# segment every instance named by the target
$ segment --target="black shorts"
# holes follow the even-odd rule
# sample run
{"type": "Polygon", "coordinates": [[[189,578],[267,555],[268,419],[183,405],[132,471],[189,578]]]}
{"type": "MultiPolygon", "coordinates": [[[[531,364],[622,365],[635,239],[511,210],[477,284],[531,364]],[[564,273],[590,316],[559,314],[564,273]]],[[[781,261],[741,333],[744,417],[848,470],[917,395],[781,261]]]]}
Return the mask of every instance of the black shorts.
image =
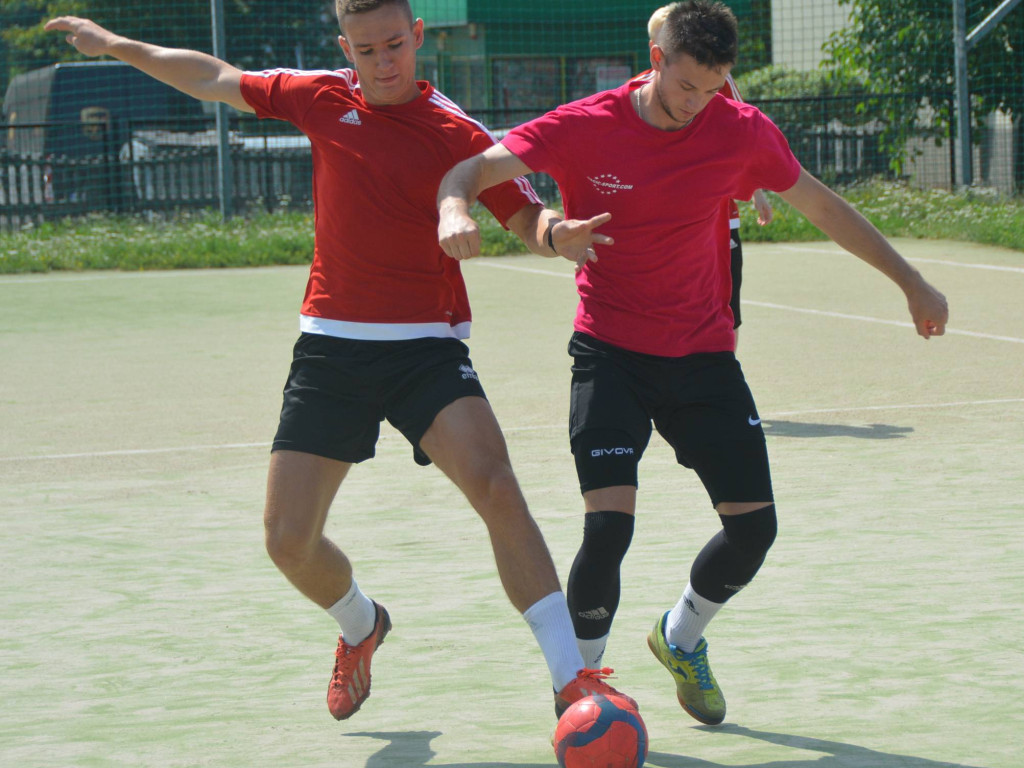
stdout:
{"type": "Polygon", "coordinates": [[[418,445],[441,409],[458,399],[470,396],[486,397],[468,355],[468,348],[461,341],[449,338],[424,338],[401,341],[366,341],[303,333],[295,344],[289,378],[285,387],[280,421],[272,449],[298,451],[357,464],[374,456],[380,423],[386,418],[413,445],[415,462],[424,466],[431,462],[418,445]]]}
{"type": "Polygon", "coordinates": [[[612,430],[627,433],[635,444],[639,460],[649,441],[653,425],[674,449],[678,463],[695,470],[716,507],[719,502],[746,502],[773,501],[771,477],[763,429],[751,394],[735,355],[730,352],[695,354],[677,358],[648,355],[624,350],[576,331],[571,338],[568,351],[573,357],[570,412],[570,445],[586,430],[612,430]]]}
{"type": "Polygon", "coordinates": [[[732,228],[730,232],[730,242],[732,289],[730,305],[734,318],[734,329],[741,325],[740,291],[742,282],[742,269],[743,265],[742,246],[738,228],[732,228]]]}

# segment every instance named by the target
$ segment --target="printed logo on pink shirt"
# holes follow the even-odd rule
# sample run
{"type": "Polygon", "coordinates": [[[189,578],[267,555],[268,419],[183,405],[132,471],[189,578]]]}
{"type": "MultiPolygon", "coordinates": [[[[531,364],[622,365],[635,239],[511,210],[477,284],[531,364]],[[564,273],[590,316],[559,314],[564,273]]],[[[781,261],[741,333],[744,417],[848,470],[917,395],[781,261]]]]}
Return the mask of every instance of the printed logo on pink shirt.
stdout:
{"type": "Polygon", "coordinates": [[[587,177],[595,187],[599,193],[606,195],[616,194],[620,191],[628,191],[634,188],[632,184],[624,184],[620,178],[613,174],[602,174],[595,177],[587,177]]]}

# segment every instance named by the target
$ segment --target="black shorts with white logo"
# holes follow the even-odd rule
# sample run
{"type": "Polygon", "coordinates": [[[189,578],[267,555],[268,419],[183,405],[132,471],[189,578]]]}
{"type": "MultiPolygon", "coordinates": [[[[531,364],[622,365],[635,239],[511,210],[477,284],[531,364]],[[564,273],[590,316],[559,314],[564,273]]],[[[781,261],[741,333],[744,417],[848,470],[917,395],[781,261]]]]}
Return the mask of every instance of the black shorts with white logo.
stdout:
{"type": "Polygon", "coordinates": [[[271,450],[300,451],[356,464],[374,456],[380,423],[386,418],[413,445],[415,462],[424,466],[431,462],[418,445],[441,409],[461,398],[471,396],[486,397],[468,354],[467,346],[453,338],[426,338],[398,341],[366,341],[303,333],[295,344],[289,378],[285,387],[280,422],[271,450]]]}
{"type": "Polygon", "coordinates": [[[675,358],[635,353],[600,341],[577,331],[570,340],[569,352],[573,357],[570,411],[570,442],[574,449],[582,433],[593,430],[623,432],[634,442],[639,458],[649,442],[653,425],[674,449],[678,463],[695,470],[716,507],[719,502],[747,502],[774,501],[764,434],[755,404],[735,355],[730,352],[696,354],[675,358]]]}

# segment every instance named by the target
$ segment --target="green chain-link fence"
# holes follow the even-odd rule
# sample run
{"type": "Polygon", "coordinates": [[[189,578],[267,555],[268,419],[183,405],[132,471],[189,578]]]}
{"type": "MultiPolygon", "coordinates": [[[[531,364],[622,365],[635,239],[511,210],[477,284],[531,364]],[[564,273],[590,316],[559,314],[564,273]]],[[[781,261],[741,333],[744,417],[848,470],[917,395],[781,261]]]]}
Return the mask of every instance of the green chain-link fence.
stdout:
{"type": "MultiPolygon", "coordinates": [[[[1019,0],[734,0],[730,4],[740,21],[742,45],[735,73],[745,99],[759,106],[782,126],[802,164],[827,181],[840,183],[878,176],[901,179],[915,185],[950,187],[966,181],[1016,195],[1024,191],[1024,12],[1019,0]],[[956,10],[963,5],[964,36],[977,31],[964,47],[968,92],[971,142],[970,165],[957,164],[956,10]]],[[[93,211],[144,212],[219,205],[217,142],[212,106],[194,102],[117,62],[84,61],[59,35],[41,30],[46,19],[63,14],[85,15],[121,34],[160,44],[212,51],[211,0],[171,0],[158,6],[133,0],[0,0],[0,93],[4,94],[0,127],[0,227],[93,211]]],[[[659,3],[646,0],[517,0],[412,0],[413,12],[426,21],[426,40],[419,57],[419,73],[496,131],[512,126],[563,102],[615,85],[648,66],[646,20],[659,3]]],[[[225,59],[243,68],[344,68],[332,3],[313,0],[222,0],[226,36],[225,59]]],[[[232,114],[226,144],[231,163],[232,208],[310,206],[309,144],[287,125],[232,114]]]]}

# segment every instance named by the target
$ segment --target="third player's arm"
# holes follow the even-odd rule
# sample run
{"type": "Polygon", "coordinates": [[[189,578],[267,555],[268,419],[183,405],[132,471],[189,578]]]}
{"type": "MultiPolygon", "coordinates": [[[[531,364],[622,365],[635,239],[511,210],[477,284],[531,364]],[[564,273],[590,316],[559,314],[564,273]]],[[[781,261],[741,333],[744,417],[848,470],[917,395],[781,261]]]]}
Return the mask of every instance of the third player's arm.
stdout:
{"type": "Polygon", "coordinates": [[[67,41],[86,56],[107,55],[120,60],[195,98],[206,101],[220,101],[247,113],[255,111],[243,98],[240,90],[241,70],[212,56],[198,51],[157,46],[117,35],[87,19],[70,16],[53,18],[45,26],[46,30],[67,32],[67,41]]]}

